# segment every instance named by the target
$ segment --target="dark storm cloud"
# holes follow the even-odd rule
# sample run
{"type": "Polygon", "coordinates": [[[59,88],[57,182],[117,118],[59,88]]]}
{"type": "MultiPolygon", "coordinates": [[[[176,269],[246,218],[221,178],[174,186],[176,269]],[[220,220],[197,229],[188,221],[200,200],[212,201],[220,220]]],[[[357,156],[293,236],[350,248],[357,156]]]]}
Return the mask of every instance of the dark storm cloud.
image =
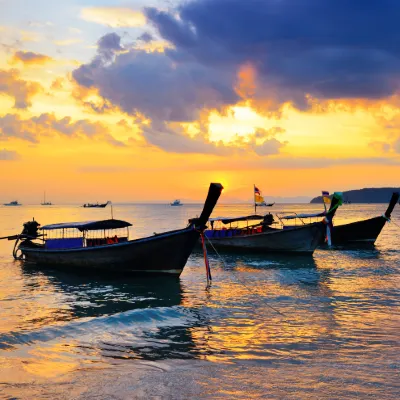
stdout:
{"type": "Polygon", "coordinates": [[[277,103],[291,101],[300,108],[307,108],[306,93],[321,99],[350,98],[381,98],[392,94],[399,89],[400,54],[398,21],[400,16],[400,2],[392,0],[375,1],[365,0],[250,0],[193,0],[185,3],[170,13],[153,8],[145,8],[145,14],[163,38],[175,47],[160,54],[131,49],[121,55],[121,38],[115,33],[106,34],[98,41],[98,53],[91,63],[83,65],[72,74],[78,83],[87,87],[97,87],[101,95],[131,114],[137,111],[169,121],[182,120],[189,121],[197,118],[198,111],[205,108],[232,104],[240,98],[234,91],[237,68],[245,63],[251,63],[258,72],[256,97],[267,97],[273,93],[277,103]]]}
{"type": "Polygon", "coordinates": [[[146,43],[149,43],[154,40],[153,36],[149,33],[148,32],[144,32],[144,33],[140,35],[137,39],[137,40],[142,41],[146,43]]]}
{"type": "Polygon", "coordinates": [[[397,44],[400,38],[398,23],[400,15],[400,2],[393,0],[374,1],[368,0],[250,0],[196,0],[183,4],[179,9],[179,17],[151,8],[146,8],[146,15],[164,38],[176,46],[174,50],[168,50],[169,55],[178,59],[193,57],[197,62],[217,65],[253,62],[260,74],[261,83],[272,85],[285,90],[286,96],[281,101],[294,100],[300,94],[309,93],[318,98],[349,98],[353,97],[376,98],[387,96],[399,89],[398,81],[400,48],[397,44]]]}
{"type": "Polygon", "coordinates": [[[149,117],[163,121],[193,121],[197,119],[202,108],[218,108],[224,105],[233,104],[239,99],[233,88],[234,71],[218,71],[198,63],[187,63],[177,64],[163,53],[148,53],[143,50],[132,49],[120,54],[114,53],[115,58],[113,62],[108,65],[99,52],[91,63],[83,65],[73,72],[74,79],[81,85],[89,88],[94,86],[98,89],[101,96],[117,105],[124,111],[130,114],[141,113],[149,117]]]}

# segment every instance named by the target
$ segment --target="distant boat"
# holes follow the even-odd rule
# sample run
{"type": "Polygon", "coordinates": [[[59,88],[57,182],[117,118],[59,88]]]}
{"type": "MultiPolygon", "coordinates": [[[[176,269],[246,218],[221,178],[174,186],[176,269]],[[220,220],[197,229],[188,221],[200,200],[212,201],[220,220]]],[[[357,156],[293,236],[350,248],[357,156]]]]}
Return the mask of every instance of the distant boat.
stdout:
{"type": "Polygon", "coordinates": [[[111,201],[107,201],[106,203],[87,203],[82,206],[82,207],[87,208],[105,208],[109,203],[110,205],[111,201]]]}
{"type": "Polygon", "coordinates": [[[180,202],[181,201],[177,199],[175,200],[173,200],[175,201],[169,204],[172,206],[180,206],[184,205],[180,202]]]}
{"type": "Polygon", "coordinates": [[[44,192],[44,199],[42,203],[40,204],[43,206],[49,206],[53,204],[50,202],[46,202],[46,192],[44,192]]]}
{"type": "Polygon", "coordinates": [[[2,205],[7,206],[19,206],[23,205],[17,202],[19,201],[12,201],[9,203],[5,203],[2,205]]]}

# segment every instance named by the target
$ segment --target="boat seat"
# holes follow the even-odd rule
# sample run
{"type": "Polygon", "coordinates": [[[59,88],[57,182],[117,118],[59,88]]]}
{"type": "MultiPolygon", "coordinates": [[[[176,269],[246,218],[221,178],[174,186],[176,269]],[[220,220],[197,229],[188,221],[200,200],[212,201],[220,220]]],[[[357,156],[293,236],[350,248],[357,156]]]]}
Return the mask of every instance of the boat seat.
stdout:
{"type": "Polygon", "coordinates": [[[65,249],[82,248],[83,246],[83,239],[81,238],[63,238],[59,239],[47,239],[45,243],[45,248],[48,249],[65,249]]]}
{"type": "Polygon", "coordinates": [[[212,230],[205,230],[205,231],[204,233],[207,238],[212,238],[214,231],[212,230]]]}
{"type": "Polygon", "coordinates": [[[232,237],[233,235],[233,234],[232,230],[227,230],[226,233],[227,238],[228,237],[232,237]]]}

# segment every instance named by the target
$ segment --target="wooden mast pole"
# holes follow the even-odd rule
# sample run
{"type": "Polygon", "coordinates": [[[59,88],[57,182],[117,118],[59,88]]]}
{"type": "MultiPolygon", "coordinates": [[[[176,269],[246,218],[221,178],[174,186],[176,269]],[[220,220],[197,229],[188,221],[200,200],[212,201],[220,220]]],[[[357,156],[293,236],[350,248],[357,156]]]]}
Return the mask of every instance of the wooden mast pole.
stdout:
{"type": "Polygon", "coordinates": [[[257,214],[256,209],[257,206],[255,198],[255,184],[253,184],[253,192],[254,206],[255,214],[257,214]]]}

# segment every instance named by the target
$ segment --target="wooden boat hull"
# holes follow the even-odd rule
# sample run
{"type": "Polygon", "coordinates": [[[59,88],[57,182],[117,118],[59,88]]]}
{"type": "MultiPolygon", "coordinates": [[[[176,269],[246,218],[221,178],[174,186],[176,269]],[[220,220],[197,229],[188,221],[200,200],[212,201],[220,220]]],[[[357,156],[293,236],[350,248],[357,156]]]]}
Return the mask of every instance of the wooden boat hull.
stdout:
{"type": "Polygon", "coordinates": [[[287,229],[270,229],[264,232],[248,235],[228,237],[221,238],[213,237],[209,239],[214,246],[218,249],[225,250],[230,250],[250,252],[271,253],[284,253],[307,254],[312,254],[321,242],[325,234],[325,225],[319,221],[318,223],[287,229]]]}
{"type": "Polygon", "coordinates": [[[381,216],[365,220],[341,225],[335,225],[332,234],[332,243],[339,246],[347,244],[368,244],[372,245],[374,244],[387,221],[384,217],[381,216]]]}
{"type": "Polygon", "coordinates": [[[400,193],[394,192],[392,196],[387,209],[383,215],[365,220],[357,221],[352,223],[334,226],[332,233],[332,244],[337,246],[354,245],[374,245],[375,242],[386,223],[391,218],[391,214],[400,197],[400,193]]]}
{"type": "Polygon", "coordinates": [[[91,270],[100,270],[110,272],[122,272],[136,274],[159,274],[180,275],[195,245],[199,239],[199,232],[192,227],[182,230],[169,232],[149,237],[117,244],[93,247],[87,247],[75,249],[55,250],[21,245],[20,248],[25,262],[56,268],[66,268],[70,271],[91,270]]]}
{"type": "MultiPolygon", "coordinates": [[[[200,232],[204,231],[207,222],[221,194],[223,187],[218,183],[211,183],[200,217],[189,220],[189,226],[183,229],[171,231],[140,239],[124,242],[100,245],[93,247],[81,247],[65,249],[59,248],[55,249],[49,248],[32,241],[44,236],[38,234],[37,230],[40,225],[37,221],[30,221],[24,224],[24,228],[21,234],[17,236],[17,240],[14,247],[13,255],[15,259],[20,259],[26,262],[53,268],[62,268],[72,272],[77,272],[85,270],[113,272],[140,274],[166,274],[179,276],[200,237],[200,232]],[[24,240],[18,246],[20,239],[24,240]]],[[[125,226],[131,225],[124,221],[112,220],[87,223],[65,223],[42,227],[42,229],[63,229],[67,226],[87,231],[94,230],[116,229],[121,223],[125,226]]],[[[47,239],[46,245],[50,244],[47,239]]]]}

